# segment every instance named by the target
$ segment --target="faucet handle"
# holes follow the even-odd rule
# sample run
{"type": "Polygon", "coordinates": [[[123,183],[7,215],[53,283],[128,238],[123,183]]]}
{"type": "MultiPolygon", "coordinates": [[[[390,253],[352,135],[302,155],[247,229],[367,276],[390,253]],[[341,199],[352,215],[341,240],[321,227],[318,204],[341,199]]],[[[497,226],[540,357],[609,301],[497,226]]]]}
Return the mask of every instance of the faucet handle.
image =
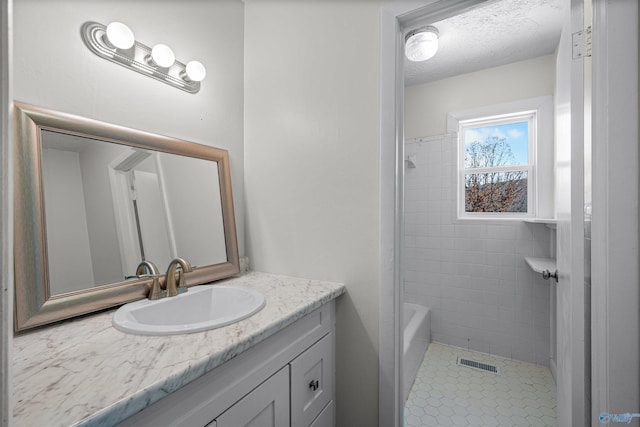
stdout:
{"type": "MultiPolygon", "coordinates": [[[[175,267],[168,272],[167,273],[166,278],[166,282],[165,286],[167,295],[168,297],[172,297],[178,295],[178,292],[176,287],[175,274],[175,267]]],[[[182,272],[182,271],[178,269],[179,277],[180,279],[182,272]]]]}
{"type": "Polygon", "coordinates": [[[184,272],[181,268],[181,270],[178,270],[178,277],[177,292],[178,294],[183,293],[188,291],[188,289],[186,281],[184,277],[184,272]]]}
{"type": "Polygon", "coordinates": [[[153,300],[155,300],[163,298],[167,296],[167,292],[166,290],[162,290],[160,286],[159,277],[156,275],[153,276],[153,279],[152,286],[148,296],[148,299],[153,300]]]}

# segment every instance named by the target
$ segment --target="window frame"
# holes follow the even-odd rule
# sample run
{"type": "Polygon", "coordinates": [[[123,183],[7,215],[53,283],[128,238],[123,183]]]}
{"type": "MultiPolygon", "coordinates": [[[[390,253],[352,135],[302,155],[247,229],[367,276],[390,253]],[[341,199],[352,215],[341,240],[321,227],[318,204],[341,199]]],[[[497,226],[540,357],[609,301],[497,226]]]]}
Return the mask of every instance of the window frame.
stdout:
{"type": "Polygon", "coordinates": [[[457,173],[457,202],[459,218],[527,218],[534,217],[536,213],[536,174],[537,170],[535,158],[537,143],[537,110],[530,110],[495,116],[480,117],[459,121],[457,149],[458,154],[457,173]],[[522,122],[528,122],[527,159],[527,164],[519,164],[480,168],[465,168],[465,147],[467,142],[464,137],[466,129],[470,129],[522,122]],[[513,171],[527,171],[527,212],[466,212],[466,200],[465,177],[469,174],[478,174],[496,172],[509,172],[513,171]]]}
{"type": "MultiPolygon", "coordinates": [[[[548,95],[505,103],[485,106],[462,111],[450,112],[447,117],[447,132],[458,134],[458,143],[453,152],[454,159],[453,184],[455,203],[452,210],[452,223],[472,221],[485,221],[492,223],[502,221],[508,223],[514,220],[524,220],[534,218],[551,218],[555,217],[554,194],[554,164],[554,134],[553,97],[548,95]],[[528,213],[501,213],[495,212],[487,213],[465,212],[464,199],[464,177],[461,173],[461,165],[464,166],[464,148],[460,143],[460,124],[482,121],[482,119],[516,117],[531,112],[535,113],[534,125],[529,127],[529,133],[535,135],[533,146],[529,141],[529,163],[534,165],[533,176],[528,176],[528,200],[528,213]]],[[[512,166],[507,166],[507,170],[514,170],[512,166]]]]}

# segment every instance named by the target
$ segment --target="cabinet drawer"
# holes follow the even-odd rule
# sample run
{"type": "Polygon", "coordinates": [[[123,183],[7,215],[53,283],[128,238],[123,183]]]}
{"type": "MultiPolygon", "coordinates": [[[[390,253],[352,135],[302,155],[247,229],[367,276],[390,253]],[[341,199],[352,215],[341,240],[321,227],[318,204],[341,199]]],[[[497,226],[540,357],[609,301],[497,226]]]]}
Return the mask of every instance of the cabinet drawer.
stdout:
{"type": "Polygon", "coordinates": [[[333,399],[322,411],[309,427],[334,427],[334,418],[333,399]]]}
{"type": "Polygon", "coordinates": [[[320,340],[291,362],[291,427],[308,427],[328,403],[333,400],[333,380],[334,376],[333,355],[333,334],[330,333],[320,340]]]}

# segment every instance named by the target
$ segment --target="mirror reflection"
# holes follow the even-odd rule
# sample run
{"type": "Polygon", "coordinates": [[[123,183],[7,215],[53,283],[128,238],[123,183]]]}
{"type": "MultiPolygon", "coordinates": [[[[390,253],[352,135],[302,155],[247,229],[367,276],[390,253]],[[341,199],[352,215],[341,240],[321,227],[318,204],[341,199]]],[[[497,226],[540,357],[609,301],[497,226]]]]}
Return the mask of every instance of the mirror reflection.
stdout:
{"type": "Polygon", "coordinates": [[[53,296],[122,281],[133,276],[140,261],[152,261],[162,272],[171,260],[179,256],[187,259],[195,266],[218,264],[227,260],[217,162],[106,142],[59,132],[41,130],[43,187],[50,292],[53,296]]]}

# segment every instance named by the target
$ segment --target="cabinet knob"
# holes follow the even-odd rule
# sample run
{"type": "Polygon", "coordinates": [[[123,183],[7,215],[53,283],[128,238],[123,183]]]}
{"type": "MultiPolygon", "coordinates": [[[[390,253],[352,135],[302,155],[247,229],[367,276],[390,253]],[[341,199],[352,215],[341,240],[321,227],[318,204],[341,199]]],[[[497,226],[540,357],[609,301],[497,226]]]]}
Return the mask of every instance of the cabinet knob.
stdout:
{"type": "Polygon", "coordinates": [[[309,388],[314,391],[316,391],[319,387],[319,380],[312,380],[309,385],[309,388]]]}

